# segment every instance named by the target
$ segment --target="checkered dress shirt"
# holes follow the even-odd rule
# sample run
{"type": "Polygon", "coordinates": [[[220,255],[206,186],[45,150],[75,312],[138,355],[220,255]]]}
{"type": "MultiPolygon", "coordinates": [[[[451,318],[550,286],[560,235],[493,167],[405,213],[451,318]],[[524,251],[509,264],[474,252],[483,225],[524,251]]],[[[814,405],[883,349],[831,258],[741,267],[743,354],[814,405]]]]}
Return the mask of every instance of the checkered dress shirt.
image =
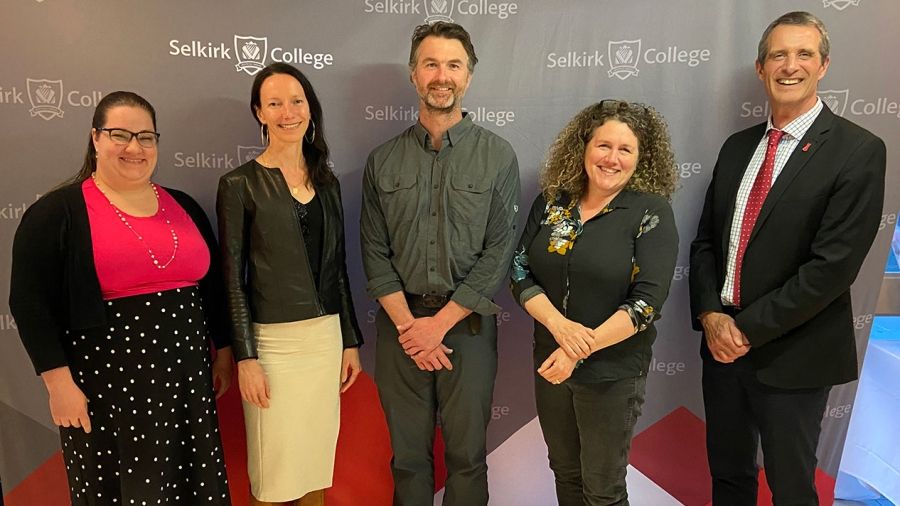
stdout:
{"type": "MultiPolygon", "coordinates": [[[[726,275],[724,285],[720,296],[722,304],[728,306],[733,305],[732,297],[734,288],[735,268],[737,252],[740,241],[741,227],[748,198],[752,187],[765,158],[769,130],[775,128],[770,115],[766,129],[743,176],[738,192],[730,231],[726,275]]],[[[821,99],[817,99],[816,104],[808,111],[790,122],[783,130],[785,134],[782,138],[777,149],[772,178],[773,186],[790,156],[821,111],[823,107],[821,99]]]]}

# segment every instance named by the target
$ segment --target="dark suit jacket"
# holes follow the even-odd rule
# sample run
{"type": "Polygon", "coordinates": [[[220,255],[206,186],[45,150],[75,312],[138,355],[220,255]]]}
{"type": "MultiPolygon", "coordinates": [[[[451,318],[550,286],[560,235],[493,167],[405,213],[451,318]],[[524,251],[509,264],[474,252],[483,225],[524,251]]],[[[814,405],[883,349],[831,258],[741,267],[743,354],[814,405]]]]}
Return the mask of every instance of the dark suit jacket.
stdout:
{"type": "MultiPolygon", "coordinates": [[[[880,138],[851,122],[833,114],[826,105],[795,149],[767,196],[746,248],[741,276],[743,308],[734,319],[752,345],[749,354],[738,360],[751,360],[760,382],[782,388],[819,387],[844,383],[858,378],[850,289],[878,229],[883,202],[886,149],[880,138]]],[[[765,122],[730,136],[722,147],[706,196],[696,238],[691,246],[690,291],[693,327],[702,331],[698,315],[708,311],[723,311],[720,296],[725,277],[730,230],[739,183],[765,130],[765,122]]],[[[704,342],[701,353],[706,360],[713,360],[704,342]]]]}

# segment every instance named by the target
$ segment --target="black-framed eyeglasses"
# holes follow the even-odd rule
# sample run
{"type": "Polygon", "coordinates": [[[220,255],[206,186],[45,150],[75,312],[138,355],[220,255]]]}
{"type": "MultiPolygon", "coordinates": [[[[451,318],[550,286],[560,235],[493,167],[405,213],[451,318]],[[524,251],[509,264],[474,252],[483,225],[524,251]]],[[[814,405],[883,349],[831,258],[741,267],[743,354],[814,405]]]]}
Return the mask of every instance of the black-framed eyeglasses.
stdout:
{"type": "Polygon", "coordinates": [[[147,131],[133,132],[125,129],[117,128],[96,128],[95,130],[107,133],[111,141],[119,145],[126,145],[130,143],[133,138],[137,138],[139,144],[146,148],[153,148],[157,146],[161,134],[157,132],[147,131]]]}

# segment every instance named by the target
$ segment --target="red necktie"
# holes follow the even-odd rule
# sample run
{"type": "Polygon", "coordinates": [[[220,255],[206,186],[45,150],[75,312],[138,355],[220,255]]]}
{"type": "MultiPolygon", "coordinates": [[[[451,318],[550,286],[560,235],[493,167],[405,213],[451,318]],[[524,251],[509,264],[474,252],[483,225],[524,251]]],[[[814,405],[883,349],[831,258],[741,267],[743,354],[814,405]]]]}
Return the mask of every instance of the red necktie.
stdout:
{"type": "Polygon", "coordinates": [[[749,195],[744,211],[735,265],[733,295],[732,300],[734,305],[740,307],[741,303],[740,292],[740,284],[743,259],[749,239],[769,190],[771,186],[777,148],[784,131],[773,129],[768,131],[768,142],[764,161],[757,175],[749,195]]]}

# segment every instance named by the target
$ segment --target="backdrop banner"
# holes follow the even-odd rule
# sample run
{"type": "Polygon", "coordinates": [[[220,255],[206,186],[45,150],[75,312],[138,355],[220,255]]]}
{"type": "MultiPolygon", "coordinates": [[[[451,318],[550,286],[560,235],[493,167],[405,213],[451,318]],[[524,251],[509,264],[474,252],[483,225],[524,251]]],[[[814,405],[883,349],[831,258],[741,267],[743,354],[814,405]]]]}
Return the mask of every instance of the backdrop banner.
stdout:
{"type": "MultiPolygon", "coordinates": [[[[874,0],[680,0],[404,0],[155,2],[50,0],[18,0],[4,5],[0,28],[0,171],[0,408],[0,476],[8,505],[53,504],[37,497],[66,497],[57,431],[49,415],[46,390],[33,371],[7,307],[11,242],[24,210],[41,195],[78,171],[88,140],[92,111],[102,96],[114,90],[133,90],[156,106],[161,137],[156,181],[192,194],[213,218],[217,178],[262,152],[259,131],[248,107],[252,76],[272,61],[294,64],[310,78],[323,104],[325,121],[316,128],[331,144],[333,167],[343,187],[349,272],[359,318],[368,344],[362,348],[365,371],[374,371],[375,302],[366,297],[359,248],[361,174],[369,151],[417,121],[417,100],[407,66],[411,29],[424,22],[452,19],[470,30],[479,59],[464,105],[476,122],[509,140],[517,152],[522,174],[522,209],[526,209],[537,192],[537,175],[552,139],[579,109],[607,97],[652,103],[669,122],[681,182],[673,202],[680,238],[679,258],[654,349],[643,413],[637,425],[629,478],[633,504],[707,504],[710,499],[700,382],[699,334],[690,329],[688,299],[688,252],[719,148],[730,133],[766,120],[769,110],[754,65],[759,37],[769,22],[789,10],[808,10],[823,19],[832,37],[831,68],[819,87],[821,99],[835,112],[874,132],[889,145],[887,192],[880,231],[853,289],[858,351],[864,355],[900,197],[897,145],[900,141],[900,66],[866,54],[900,45],[900,3],[874,0]]],[[[499,366],[489,435],[491,504],[543,505],[556,503],[544,443],[537,425],[533,391],[532,322],[504,288],[496,298],[500,306],[499,366]]],[[[390,504],[387,434],[371,380],[365,377],[356,392],[344,398],[344,425],[331,504],[390,504]]],[[[819,454],[821,485],[831,493],[856,392],[856,382],[833,388],[823,422],[819,454]]],[[[219,410],[235,504],[246,501],[241,414],[236,382],[219,410]]]]}

